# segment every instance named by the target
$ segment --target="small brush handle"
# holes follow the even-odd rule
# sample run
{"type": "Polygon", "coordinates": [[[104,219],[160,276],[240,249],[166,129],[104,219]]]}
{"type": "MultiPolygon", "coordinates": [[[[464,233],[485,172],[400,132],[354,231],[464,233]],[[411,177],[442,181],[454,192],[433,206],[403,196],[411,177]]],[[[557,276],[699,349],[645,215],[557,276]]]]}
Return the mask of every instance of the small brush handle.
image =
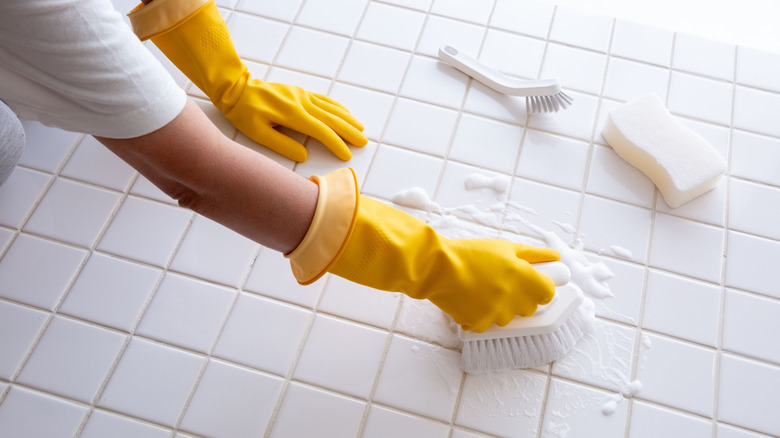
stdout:
{"type": "Polygon", "coordinates": [[[531,265],[542,273],[551,278],[556,287],[566,285],[571,279],[571,272],[567,265],[559,261],[555,261],[553,262],[536,263],[531,265]]]}
{"type": "Polygon", "coordinates": [[[450,65],[496,91],[509,95],[518,96],[545,96],[554,95],[562,90],[559,83],[556,79],[538,80],[520,80],[509,77],[491,68],[468,55],[449,45],[444,45],[439,50],[439,58],[450,65]]]}

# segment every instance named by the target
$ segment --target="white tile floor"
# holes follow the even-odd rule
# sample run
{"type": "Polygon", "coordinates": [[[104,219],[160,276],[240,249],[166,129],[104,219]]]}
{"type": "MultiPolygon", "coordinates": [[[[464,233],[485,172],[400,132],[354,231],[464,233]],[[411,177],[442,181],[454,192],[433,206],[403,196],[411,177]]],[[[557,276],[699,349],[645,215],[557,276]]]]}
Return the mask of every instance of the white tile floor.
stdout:
{"type": "MultiPolygon", "coordinates": [[[[582,244],[588,260],[603,262],[615,276],[608,282],[615,297],[597,300],[598,326],[570,355],[548,367],[475,377],[458,371],[459,351],[446,319],[432,306],[327,277],[306,288],[295,284],[282,257],[178,206],[90,138],[26,123],[29,144],[21,163],[0,193],[0,437],[452,437],[701,437],[738,438],[780,436],[780,276],[780,176],[780,56],[527,0],[305,0],[277,2],[221,0],[221,5],[241,54],[258,77],[301,85],[343,101],[365,124],[370,143],[352,158],[364,193],[388,201],[400,191],[419,186],[443,209],[471,205],[488,215],[496,202],[506,202],[526,220],[513,225],[530,239],[535,226],[582,244]],[[614,154],[599,133],[606,114],[622,102],[655,91],[682,122],[705,137],[729,162],[729,173],[717,189],[677,210],[668,207],[645,177],[614,154]],[[526,78],[558,77],[577,102],[561,114],[527,116],[523,99],[498,95],[435,60],[436,50],[443,43],[455,45],[506,72],[526,78]],[[510,183],[509,192],[464,189],[464,180],[474,174],[510,183]],[[643,385],[635,395],[627,384],[636,380],[643,385]]],[[[265,150],[259,150],[301,174],[323,173],[343,165],[316,142],[309,140],[310,160],[298,166],[265,150]]],[[[459,222],[477,235],[521,238],[498,223],[477,225],[459,222]]],[[[241,143],[251,144],[203,102],[214,122],[241,143]]],[[[133,6],[131,1],[116,0],[121,11],[133,6]]],[[[183,87],[189,82],[171,69],[183,87]]]]}

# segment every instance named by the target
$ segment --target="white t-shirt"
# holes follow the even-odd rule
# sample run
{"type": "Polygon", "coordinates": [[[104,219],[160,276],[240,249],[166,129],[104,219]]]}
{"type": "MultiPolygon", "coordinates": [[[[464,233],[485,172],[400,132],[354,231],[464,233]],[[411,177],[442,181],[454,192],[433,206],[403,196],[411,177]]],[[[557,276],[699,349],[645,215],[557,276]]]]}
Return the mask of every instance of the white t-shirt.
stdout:
{"type": "Polygon", "coordinates": [[[108,0],[0,0],[0,98],[22,119],[36,120],[48,125],[71,131],[111,138],[132,138],[157,130],[175,118],[184,107],[186,95],[157,60],[141,43],[108,0]]]}

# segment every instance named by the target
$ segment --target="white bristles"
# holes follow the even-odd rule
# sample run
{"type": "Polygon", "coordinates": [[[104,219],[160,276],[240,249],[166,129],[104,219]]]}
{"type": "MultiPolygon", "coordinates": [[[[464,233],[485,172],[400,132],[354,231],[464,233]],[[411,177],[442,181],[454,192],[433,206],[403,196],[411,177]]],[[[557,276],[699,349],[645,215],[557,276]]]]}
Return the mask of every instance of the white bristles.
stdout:
{"type": "Polygon", "coordinates": [[[573,103],[573,99],[562,91],[553,95],[543,96],[528,96],[526,102],[527,113],[556,112],[565,109],[573,103]]]}
{"type": "Polygon", "coordinates": [[[548,334],[464,341],[462,349],[461,368],[468,373],[480,373],[533,367],[550,363],[567,354],[585,334],[592,329],[595,318],[593,301],[586,298],[573,314],[556,330],[548,334]]]}

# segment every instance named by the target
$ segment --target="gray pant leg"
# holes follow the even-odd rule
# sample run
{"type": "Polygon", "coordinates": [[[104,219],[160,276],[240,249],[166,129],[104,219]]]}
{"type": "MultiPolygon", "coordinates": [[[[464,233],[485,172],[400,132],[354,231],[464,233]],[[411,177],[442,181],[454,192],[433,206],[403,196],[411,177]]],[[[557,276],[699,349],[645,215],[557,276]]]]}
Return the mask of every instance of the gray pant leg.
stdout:
{"type": "Polygon", "coordinates": [[[14,169],[22,154],[25,143],[25,135],[22,125],[20,121],[13,111],[0,100],[0,185],[2,185],[14,169]]]}

